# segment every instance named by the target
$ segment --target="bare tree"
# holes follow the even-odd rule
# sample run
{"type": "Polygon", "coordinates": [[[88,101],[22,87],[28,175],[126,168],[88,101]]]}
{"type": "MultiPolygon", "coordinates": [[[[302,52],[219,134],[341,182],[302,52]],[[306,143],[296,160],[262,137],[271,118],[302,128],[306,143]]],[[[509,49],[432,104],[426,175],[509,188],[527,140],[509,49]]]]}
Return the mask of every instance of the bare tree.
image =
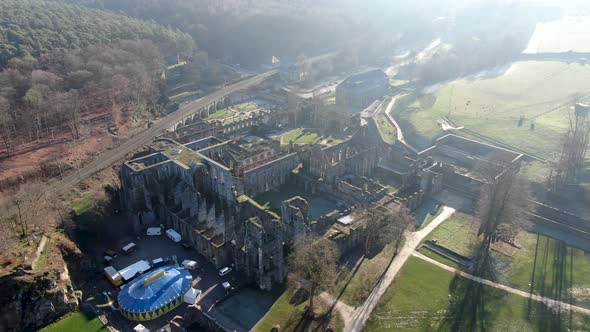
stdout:
{"type": "Polygon", "coordinates": [[[8,199],[3,201],[3,215],[12,223],[12,228],[16,235],[23,237],[27,237],[35,227],[42,223],[47,216],[45,213],[46,201],[44,195],[44,191],[40,183],[24,183],[20,188],[10,195],[8,199]]]}
{"type": "Polygon", "coordinates": [[[482,185],[478,206],[478,214],[480,221],[480,226],[478,231],[478,235],[483,235],[483,248],[485,248],[485,252],[489,252],[491,243],[499,239],[506,240],[508,243],[512,241],[519,228],[526,224],[527,218],[525,212],[529,209],[528,192],[528,185],[524,179],[519,176],[518,168],[507,168],[497,174],[491,170],[484,174],[487,181],[482,185]]]}
{"type": "Polygon", "coordinates": [[[336,277],[337,271],[338,250],[334,242],[326,238],[318,238],[309,233],[300,237],[295,243],[294,249],[289,258],[289,263],[291,271],[299,280],[302,284],[306,285],[309,292],[309,298],[308,313],[313,313],[314,301],[315,296],[332,285],[336,277]]]}
{"type": "Polygon", "coordinates": [[[10,106],[8,102],[4,97],[0,96],[0,127],[1,137],[4,142],[7,152],[8,156],[10,156],[13,145],[12,140],[12,135],[11,133],[14,127],[14,122],[11,115],[10,116],[9,110],[10,106]]]}
{"type": "Polygon", "coordinates": [[[54,99],[55,103],[55,107],[60,107],[64,113],[65,117],[73,139],[77,139],[80,138],[80,101],[79,94],[77,90],[70,90],[69,92],[59,93],[56,94],[54,99]]]}
{"type": "Polygon", "coordinates": [[[584,167],[584,162],[590,141],[590,107],[580,104],[576,104],[574,113],[570,115],[569,127],[563,138],[563,145],[561,157],[554,165],[550,176],[549,183],[553,191],[559,190],[564,184],[573,183],[578,179],[580,172],[584,167]]]}
{"type": "Polygon", "coordinates": [[[415,221],[409,210],[400,206],[390,210],[382,206],[372,206],[368,211],[368,219],[366,223],[365,230],[364,245],[365,255],[369,255],[375,248],[391,243],[395,243],[395,252],[397,253],[400,244],[403,238],[403,232],[415,221]]]}

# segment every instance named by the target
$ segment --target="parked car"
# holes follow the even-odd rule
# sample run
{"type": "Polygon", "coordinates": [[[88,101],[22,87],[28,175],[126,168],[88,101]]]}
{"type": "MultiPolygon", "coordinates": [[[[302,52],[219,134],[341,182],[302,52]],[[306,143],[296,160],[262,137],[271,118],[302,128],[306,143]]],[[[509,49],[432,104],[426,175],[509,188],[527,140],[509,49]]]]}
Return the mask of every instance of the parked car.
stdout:
{"type": "Polygon", "coordinates": [[[223,282],[222,285],[223,288],[227,291],[231,290],[231,284],[228,282],[223,282]]]}
{"type": "Polygon", "coordinates": [[[230,273],[231,273],[232,269],[231,267],[225,267],[220,270],[219,271],[219,276],[224,276],[230,273]]]}
{"type": "Polygon", "coordinates": [[[122,248],[123,252],[127,254],[132,252],[136,250],[137,246],[135,243],[132,242],[126,245],[122,248]]]}
{"type": "Polygon", "coordinates": [[[149,227],[151,228],[147,228],[146,235],[149,236],[153,236],[160,235],[162,234],[161,229],[160,227],[149,227]]]}
{"type": "Polygon", "coordinates": [[[180,242],[181,242],[182,238],[180,234],[173,229],[168,229],[166,232],[166,234],[172,241],[177,243],[180,242]]]}
{"type": "Polygon", "coordinates": [[[104,251],[104,255],[107,256],[109,256],[113,258],[113,259],[117,258],[118,254],[115,251],[108,249],[104,251]]]}
{"type": "Polygon", "coordinates": [[[196,261],[188,260],[184,260],[181,265],[182,267],[186,269],[193,270],[199,267],[196,261]]]}
{"type": "Polygon", "coordinates": [[[113,259],[114,261],[113,257],[106,255],[103,258],[104,262],[106,266],[112,265],[113,259]]]}

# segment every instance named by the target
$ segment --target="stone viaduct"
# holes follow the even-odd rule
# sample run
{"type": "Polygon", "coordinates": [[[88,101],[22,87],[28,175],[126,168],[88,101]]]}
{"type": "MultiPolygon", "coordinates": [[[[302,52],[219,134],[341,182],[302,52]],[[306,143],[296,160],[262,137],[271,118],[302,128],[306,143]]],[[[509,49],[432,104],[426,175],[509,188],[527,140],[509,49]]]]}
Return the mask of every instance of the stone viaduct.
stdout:
{"type": "Polygon", "coordinates": [[[210,115],[220,110],[235,104],[253,98],[249,95],[245,94],[237,94],[233,95],[229,95],[212,102],[208,105],[201,108],[196,109],[192,112],[183,117],[183,118],[172,125],[169,129],[169,131],[175,131],[181,127],[189,125],[195,123],[200,120],[206,118],[210,115]]]}

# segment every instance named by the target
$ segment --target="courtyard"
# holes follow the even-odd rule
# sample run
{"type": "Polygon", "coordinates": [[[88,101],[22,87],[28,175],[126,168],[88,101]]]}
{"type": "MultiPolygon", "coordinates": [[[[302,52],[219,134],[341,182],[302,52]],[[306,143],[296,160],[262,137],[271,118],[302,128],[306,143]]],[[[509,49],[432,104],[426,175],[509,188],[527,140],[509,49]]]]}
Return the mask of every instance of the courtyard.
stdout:
{"type": "Polygon", "coordinates": [[[307,200],[310,209],[309,210],[310,218],[314,220],[335,210],[337,210],[342,206],[336,200],[320,193],[316,194],[312,194],[307,192],[298,186],[291,183],[287,183],[276,190],[270,191],[261,195],[256,196],[254,199],[261,205],[269,208],[280,215],[281,211],[281,203],[295,196],[299,196],[307,200]]]}

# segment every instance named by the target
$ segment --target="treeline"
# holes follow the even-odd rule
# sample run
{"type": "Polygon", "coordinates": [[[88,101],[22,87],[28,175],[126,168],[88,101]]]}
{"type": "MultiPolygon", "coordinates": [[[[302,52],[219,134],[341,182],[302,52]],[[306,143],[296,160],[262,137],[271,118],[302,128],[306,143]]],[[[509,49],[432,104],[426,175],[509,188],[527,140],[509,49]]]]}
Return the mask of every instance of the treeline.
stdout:
{"type": "Polygon", "coordinates": [[[11,58],[30,56],[37,57],[52,50],[63,48],[71,49],[87,47],[91,45],[106,44],[122,40],[137,40],[150,39],[157,45],[166,57],[174,57],[178,55],[183,58],[192,55],[195,45],[191,36],[185,33],[165,27],[152,21],[146,21],[102,10],[50,1],[36,0],[1,0],[0,5],[0,67],[4,67],[11,58]]]}
{"type": "Polygon", "coordinates": [[[76,139],[81,136],[88,119],[102,115],[111,118],[114,125],[121,124],[134,112],[157,109],[162,87],[161,74],[164,66],[160,50],[151,40],[140,41],[121,41],[107,45],[95,45],[80,49],[67,50],[61,49],[43,55],[38,59],[29,56],[9,60],[5,69],[0,72],[0,139],[4,146],[4,152],[10,155],[19,144],[31,142],[52,141],[65,134],[71,139],[76,139]]]}

